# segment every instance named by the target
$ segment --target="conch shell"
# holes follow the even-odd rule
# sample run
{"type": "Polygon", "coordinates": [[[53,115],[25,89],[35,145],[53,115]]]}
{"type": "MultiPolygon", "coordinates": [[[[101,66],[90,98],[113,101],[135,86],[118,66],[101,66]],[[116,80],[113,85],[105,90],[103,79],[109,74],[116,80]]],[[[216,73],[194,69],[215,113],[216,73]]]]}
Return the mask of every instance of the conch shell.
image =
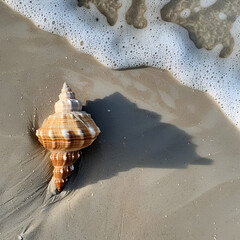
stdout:
{"type": "Polygon", "coordinates": [[[73,165],[80,156],[80,152],[79,150],[89,146],[96,139],[100,132],[100,130],[91,117],[91,115],[82,110],[82,104],[79,100],[75,99],[75,95],[65,82],[58,99],[60,100],[55,103],[55,114],[50,115],[47,119],[44,120],[42,127],[37,130],[36,134],[41,144],[47,149],[51,151],[51,155],[50,156],[54,169],[53,173],[58,192],[61,192],[66,182],[68,177],[74,169],[74,165],[73,165]]]}

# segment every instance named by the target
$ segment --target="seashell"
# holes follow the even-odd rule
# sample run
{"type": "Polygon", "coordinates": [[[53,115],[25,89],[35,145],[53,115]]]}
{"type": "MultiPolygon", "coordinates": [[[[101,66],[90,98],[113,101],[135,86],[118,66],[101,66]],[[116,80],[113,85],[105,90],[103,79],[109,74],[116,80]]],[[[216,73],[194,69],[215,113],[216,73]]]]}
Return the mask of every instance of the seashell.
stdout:
{"type": "Polygon", "coordinates": [[[91,117],[91,115],[82,110],[82,103],[75,98],[75,93],[64,83],[58,100],[55,104],[55,113],[51,115],[46,119],[44,121],[42,127],[37,130],[36,134],[43,147],[51,151],[50,158],[54,167],[53,173],[58,192],[61,192],[68,179],[67,179],[74,169],[74,164],[80,156],[80,150],[89,146],[96,139],[100,132],[100,130],[91,117]]]}

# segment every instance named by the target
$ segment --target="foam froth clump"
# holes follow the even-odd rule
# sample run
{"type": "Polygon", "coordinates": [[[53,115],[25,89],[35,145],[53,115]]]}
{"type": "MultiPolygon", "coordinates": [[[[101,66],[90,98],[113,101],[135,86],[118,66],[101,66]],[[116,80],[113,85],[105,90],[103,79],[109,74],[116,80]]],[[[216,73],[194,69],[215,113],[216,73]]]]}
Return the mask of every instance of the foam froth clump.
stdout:
{"type": "MultiPolygon", "coordinates": [[[[217,44],[212,50],[198,49],[189,37],[188,31],[183,27],[175,23],[167,22],[162,20],[161,9],[171,1],[164,0],[154,1],[152,0],[146,1],[146,11],[144,15],[147,21],[147,27],[140,29],[136,29],[132,25],[128,25],[125,19],[126,13],[131,5],[131,1],[123,0],[121,2],[122,6],[118,9],[118,18],[114,26],[110,26],[105,18],[92,3],[89,4],[90,10],[83,7],[80,8],[77,1],[69,0],[61,0],[57,1],[49,0],[36,0],[32,1],[24,0],[20,1],[16,0],[5,0],[4,2],[23,15],[29,18],[39,27],[45,30],[62,36],[68,39],[70,43],[82,52],[93,55],[97,60],[106,66],[114,69],[140,66],[145,65],[169,70],[177,79],[187,86],[207,92],[219,103],[223,110],[234,123],[239,125],[240,91],[240,29],[240,21],[238,17],[230,31],[235,43],[233,49],[226,49],[228,58],[220,58],[219,55],[223,48],[221,44],[217,44]]],[[[190,15],[193,8],[195,12],[205,11],[204,7],[215,3],[211,0],[211,4],[204,4],[200,5],[200,1],[189,1],[189,8],[183,10],[179,9],[179,15],[185,18],[190,15]]]]}

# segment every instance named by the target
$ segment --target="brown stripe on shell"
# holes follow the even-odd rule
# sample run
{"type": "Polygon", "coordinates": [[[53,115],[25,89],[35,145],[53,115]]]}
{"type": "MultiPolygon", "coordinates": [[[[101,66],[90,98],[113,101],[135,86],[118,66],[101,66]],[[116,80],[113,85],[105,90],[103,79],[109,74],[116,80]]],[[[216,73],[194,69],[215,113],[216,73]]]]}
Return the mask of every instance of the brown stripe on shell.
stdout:
{"type": "Polygon", "coordinates": [[[54,167],[61,166],[70,166],[74,164],[80,156],[80,151],[75,151],[71,152],[52,152],[50,156],[50,158],[54,167]]]}
{"type": "Polygon", "coordinates": [[[70,175],[74,168],[73,168],[69,166],[65,167],[65,166],[63,167],[55,167],[53,171],[54,177],[57,179],[65,179],[70,175]]]}
{"type": "Polygon", "coordinates": [[[61,192],[65,184],[68,180],[67,178],[65,179],[59,178],[55,178],[55,183],[57,187],[58,192],[61,192]]]}

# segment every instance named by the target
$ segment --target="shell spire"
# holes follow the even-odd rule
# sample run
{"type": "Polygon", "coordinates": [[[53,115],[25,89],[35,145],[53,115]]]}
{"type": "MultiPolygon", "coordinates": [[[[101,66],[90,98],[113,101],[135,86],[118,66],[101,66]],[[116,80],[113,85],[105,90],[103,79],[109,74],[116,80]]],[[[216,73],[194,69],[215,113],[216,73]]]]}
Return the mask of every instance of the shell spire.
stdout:
{"type": "Polygon", "coordinates": [[[78,100],[75,98],[75,94],[68,85],[64,82],[61,92],[59,96],[59,102],[58,100],[55,104],[55,113],[62,112],[69,112],[67,113],[74,111],[81,111],[82,109],[82,103],[78,100]]]}
{"type": "Polygon", "coordinates": [[[66,83],[65,81],[64,83],[61,91],[63,92],[64,91],[71,91],[71,89],[66,83]]]}
{"type": "Polygon", "coordinates": [[[82,103],[75,98],[75,94],[68,85],[64,83],[58,100],[55,104],[55,114],[50,115],[44,122],[41,128],[38,129],[36,133],[41,144],[47,149],[51,151],[51,158],[54,169],[53,174],[54,174],[56,186],[58,191],[61,192],[68,179],[67,178],[74,169],[73,163],[74,164],[80,156],[80,149],[87,147],[96,139],[100,132],[100,130],[91,117],[91,115],[82,110],[82,103]]]}

